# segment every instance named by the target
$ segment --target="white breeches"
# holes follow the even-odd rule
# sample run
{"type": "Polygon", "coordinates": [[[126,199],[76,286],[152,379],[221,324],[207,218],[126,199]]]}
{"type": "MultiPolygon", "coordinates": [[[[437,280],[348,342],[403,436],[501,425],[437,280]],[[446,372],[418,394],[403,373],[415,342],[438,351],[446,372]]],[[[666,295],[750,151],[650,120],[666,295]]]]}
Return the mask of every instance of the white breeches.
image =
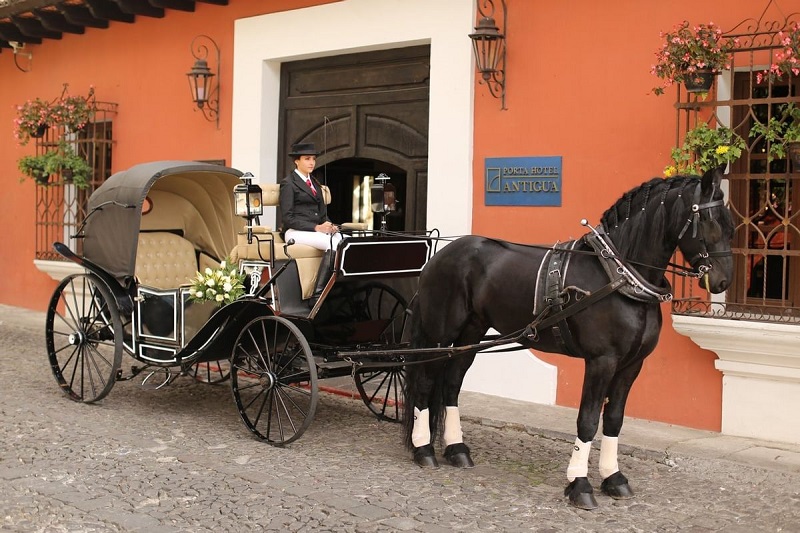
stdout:
{"type": "MultiPolygon", "coordinates": [[[[285,239],[287,242],[291,239],[298,244],[303,244],[325,251],[332,248],[336,249],[339,243],[342,239],[342,233],[329,234],[313,231],[304,231],[289,229],[285,233],[285,239]]],[[[289,251],[291,254],[291,247],[289,251]]]]}

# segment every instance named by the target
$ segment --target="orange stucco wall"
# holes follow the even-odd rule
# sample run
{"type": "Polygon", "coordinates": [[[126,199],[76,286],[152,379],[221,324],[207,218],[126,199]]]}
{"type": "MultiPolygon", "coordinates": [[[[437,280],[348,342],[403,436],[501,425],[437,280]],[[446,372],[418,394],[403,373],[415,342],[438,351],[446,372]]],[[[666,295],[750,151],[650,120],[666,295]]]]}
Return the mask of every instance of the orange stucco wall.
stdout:
{"type": "MultiPolygon", "coordinates": [[[[13,135],[14,107],[36,97],[50,100],[60,96],[63,83],[68,83],[71,95],[84,95],[94,85],[97,100],[117,103],[120,111],[114,119],[113,172],[141,162],[163,159],[223,159],[230,164],[231,144],[231,89],[234,21],[240,18],[327,3],[319,0],[236,0],[226,7],[198,2],[194,13],[166,9],[164,19],[137,16],[134,25],[111,21],[109,29],[87,28],[84,35],[64,34],[62,40],[45,40],[39,45],[27,45],[26,51],[33,53],[32,67],[28,73],[15,68],[11,51],[5,48],[0,55],[0,175],[4,210],[0,210],[0,227],[4,228],[0,252],[0,303],[43,310],[56,284],[53,280],[33,266],[35,197],[33,182],[27,179],[20,184],[16,160],[34,152],[33,144],[19,147],[13,135]],[[194,61],[189,48],[192,39],[199,34],[211,35],[221,50],[220,128],[205,120],[192,104],[186,75],[194,61]]],[[[27,67],[27,61],[21,58],[20,63],[27,67]]]]}
{"type": "MultiPolygon", "coordinates": [[[[579,222],[583,217],[596,224],[605,209],[629,189],[663,172],[674,144],[676,128],[675,88],[658,98],[649,91],[661,81],[650,73],[655,51],[662,43],[659,34],[687,18],[693,23],[713,21],[727,31],[747,17],[759,17],[767,2],[697,2],[686,0],[671,2],[639,2],[635,0],[607,2],[536,2],[507,0],[509,16],[507,35],[507,108],[504,112],[481,84],[475,86],[474,198],[474,233],[527,243],[550,243],[584,234],[579,222]],[[485,157],[546,156],[563,156],[562,207],[492,207],[483,205],[483,166],[485,157]]],[[[715,354],[701,349],[672,329],[668,305],[663,306],[665,321],[659,346],[647,361],[632,391],[626,415],[712,430],[721,430],[721,373],[714,369],[715,354]]],[[[583,361],[556,355],[538,354],[545,361],[558,366],[557,404],[578,407],[582,385],[583,361]]]]}
{"type": "MultiPolygon", "coordinates": [[[[758,17],[767,2],[694,1],[646,2],[635,0],[549,2],[508,0],[507,111],[476,82],[474,112],[473,233],[530,243],[548,243],[582,234],[581,217],[596,223],[603,211],[625,191],[662,172],[675,139],[674,91],[658,98],[649,92],[658,80],[649,73],[660,33],[687,17],[693,23],[713,21],[728,30],[747,17],[758,17]],[[561,208],[487,207],[483,204],[483,162],[485,157],[562,155],[563,159],[563,201],[561,208]]],[[[55,98],[66,81],[72,94],[83,94],[93,84],[98,100],[119,103],[119,113],[114,122],[114,172],[144,161],[163,159],[230,159],[233,32],[235,19],[324,3],[319,0],[236,0],[223,7],[198,2],[194,14],[168,10],[164,19],[138,17],[135,25],[113,22],[108,30],[87,28],[85,35],[64,35],[62,40],[27,46],[33,54],[32,71],[24,73],[15,68],[10,50],[0,52],[0,173],[3,207],[0,211],[0,303],[43,311],[56,283],[31,264],[34,252],[34,185],[29,181],[20,184],[15,160],[33,151],[33,146],[18,147],[12,135],[13,106],[34,97],[55,98]],[[199,33],[212,36],[222,52],[220,130],[205,120],[190,103],[186,73],[192,65],[189,43],[199,33]]],[[[627,415],[714,430],[720,430],[721,374],[712,367],[715,356],[672,331],[668,306],[664,306],[665,323],[660,344],[648,360],[632,392],[627,415]]],[[[582,362],[560,356],[540,354],[559,369],[558,404],[577,406],[582,380],[582,362]]]]}

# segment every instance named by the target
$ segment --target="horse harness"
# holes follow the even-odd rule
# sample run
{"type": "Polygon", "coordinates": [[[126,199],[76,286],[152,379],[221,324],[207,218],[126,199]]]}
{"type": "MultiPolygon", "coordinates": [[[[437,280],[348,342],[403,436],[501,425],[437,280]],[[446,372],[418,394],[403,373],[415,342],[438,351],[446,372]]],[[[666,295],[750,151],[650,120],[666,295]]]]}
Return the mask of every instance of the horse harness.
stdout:
{"type": "Polygon", "coordinates": [[[579,355],[566,319],[594,303],[614,292],[618,292],[631,299],[645,303],[660,303],[672,300],[671,288],[665,277],[661,286],[655,286],[644,279],[638,272],[621,260],[613,244],[606,234],[604,229],[602,225],[593,229],[581,239],[557,244],[547,252],[539,268],[534,296],[533,314],[535,318],[525,329],[524,335],[530,342],[539,342],[539,332],[549,327],[553,336],[565,354],[579,355]],[[565,281],[571,258],[575,249],[582,241],[588,244],[594,251],[609,278],[610,282],[595,292],[590,292],[575,286],[565,286],[565,281]],[[575,302],[569,305],[574,293],[575,302]]]}

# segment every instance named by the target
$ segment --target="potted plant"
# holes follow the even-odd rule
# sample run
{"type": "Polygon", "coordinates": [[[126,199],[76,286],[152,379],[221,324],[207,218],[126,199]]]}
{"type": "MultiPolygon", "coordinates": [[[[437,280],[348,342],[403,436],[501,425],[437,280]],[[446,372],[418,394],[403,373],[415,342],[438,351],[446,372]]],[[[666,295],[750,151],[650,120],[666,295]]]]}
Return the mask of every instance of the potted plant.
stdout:
{"type": "Polygon", "coordinates": [[[14,135],[18,140],[20,145],[25,145],[29,142],[31,138],[38,138],[43,136],[46,130],[50,125],[50,112],[51,104],[39,98],[33,100],[29,100],[24,104],[17,106],[17,116],[14,120],[14,135]]]}
{"type": "Polygon", "coordinates": [[[722,38],[722,30],[712,22],[691,28],[688,21],[684,21],[669,32],[660,34],[665,42],[656,53],[657,63],[650,68],[653,74],[664,80],[661,86],[653,88],[653,92],[657,95],[663,94],[665,89],[673,84],[682,82],[686,85],[687,91],[704,93],[708,91],[714,78],[721,70],[730,67],[730,54],[736,42],[722,38]]]}
{"type": "Polygon", "coordinates": [[[800,23],[794,22],[788,32],[779,31],[778,36],[782,48],[775,53],[774,61],[767,70],[756,74],[757,82],[762,83],[765,79],[773,82],[780,79],[785,75],[792,76],[800,76],[800,23]]]}
{"type": "Polygon", "coordinates": [[[744,139],[739,135],[727,127],[712,128],[705,122],[701,122],[688,132],[681,147],[673,148],[671,152],[672,163],[665,168],[664,173],[667,178],[677,174],[692,174],[701,175],[708,171],[735,161],[740,157],[745,147],[744,139]]]}
{"type": "Polygon", "coordinates": [[[84,188],[88,187],[92,173],[92,169],[86,161],[75,153],[71,146],[62,140],[55,149],[47,151],[43,154],[25,156],[18,161],[18,169],[41,185],[48,184],[52,176],[59,176],[64,180],[72,183],[79,188],[84,188]]]}
{"type": "Polygon", "coordinates": [[[796,168],[800,169],[800,107],[793,103],[780,105],[780,115],[771,117],[766,124],[756,120],[751,127],[749,135],[753,138],[762,136],[765,141],[769,143],[768,156],[768,162],[774,159],[782,159],[789,155],[792,159],[796,168]]]}
{"type": "MultiPolygon", "coordinates": [[[[30,155],[22,157],[18,161],[18,168],[22,173],[31,178],[41,185],[46,185],[49,180],[49,171],[47,168],[47,159],[46,155],[30,155]]],[[[20,181],[25,181],[22,177],[20,181]]]]}
{"type": "Polygon", "coordinates": [[[95,90],[91,87],[87,97],[75,96],[66,96],[66,86],[61,98],[52,105],[50,117],[51,123],[62,125],[69,130],[76,131],[84,128],[91,118],[92,110],[91,102],[95,90]]]}
{"type": "Polygon", "coordinates": [[[43,136],[48,127],[60,125],[71,131],[76,131],[83,128],[91,120],[94,104],[94,88],[90,87],[87,97],[66,95],[68,84],[64,84],[64,88],[60,97],[52,102],[45,101],[39,98],[29,100],[24,104],[17,106],[17,116],[14,120],[15,129],[14,133],[20,145],[25,145],[33,138],[38,138],[43,136]]]}

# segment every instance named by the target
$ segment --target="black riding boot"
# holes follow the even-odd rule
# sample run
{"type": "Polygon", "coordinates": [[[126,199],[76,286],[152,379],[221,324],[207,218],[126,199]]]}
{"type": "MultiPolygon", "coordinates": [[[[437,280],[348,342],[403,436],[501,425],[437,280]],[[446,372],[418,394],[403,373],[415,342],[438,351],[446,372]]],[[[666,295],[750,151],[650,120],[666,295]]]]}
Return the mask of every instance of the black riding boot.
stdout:
{"type": "Polygon", "coordinates": [[[310,298],[309,302],[312,307],[316,304],[333,273],[333,252],[329,249],[323,255],[317,275],[317,278],[314,292],[310,298]]]}

